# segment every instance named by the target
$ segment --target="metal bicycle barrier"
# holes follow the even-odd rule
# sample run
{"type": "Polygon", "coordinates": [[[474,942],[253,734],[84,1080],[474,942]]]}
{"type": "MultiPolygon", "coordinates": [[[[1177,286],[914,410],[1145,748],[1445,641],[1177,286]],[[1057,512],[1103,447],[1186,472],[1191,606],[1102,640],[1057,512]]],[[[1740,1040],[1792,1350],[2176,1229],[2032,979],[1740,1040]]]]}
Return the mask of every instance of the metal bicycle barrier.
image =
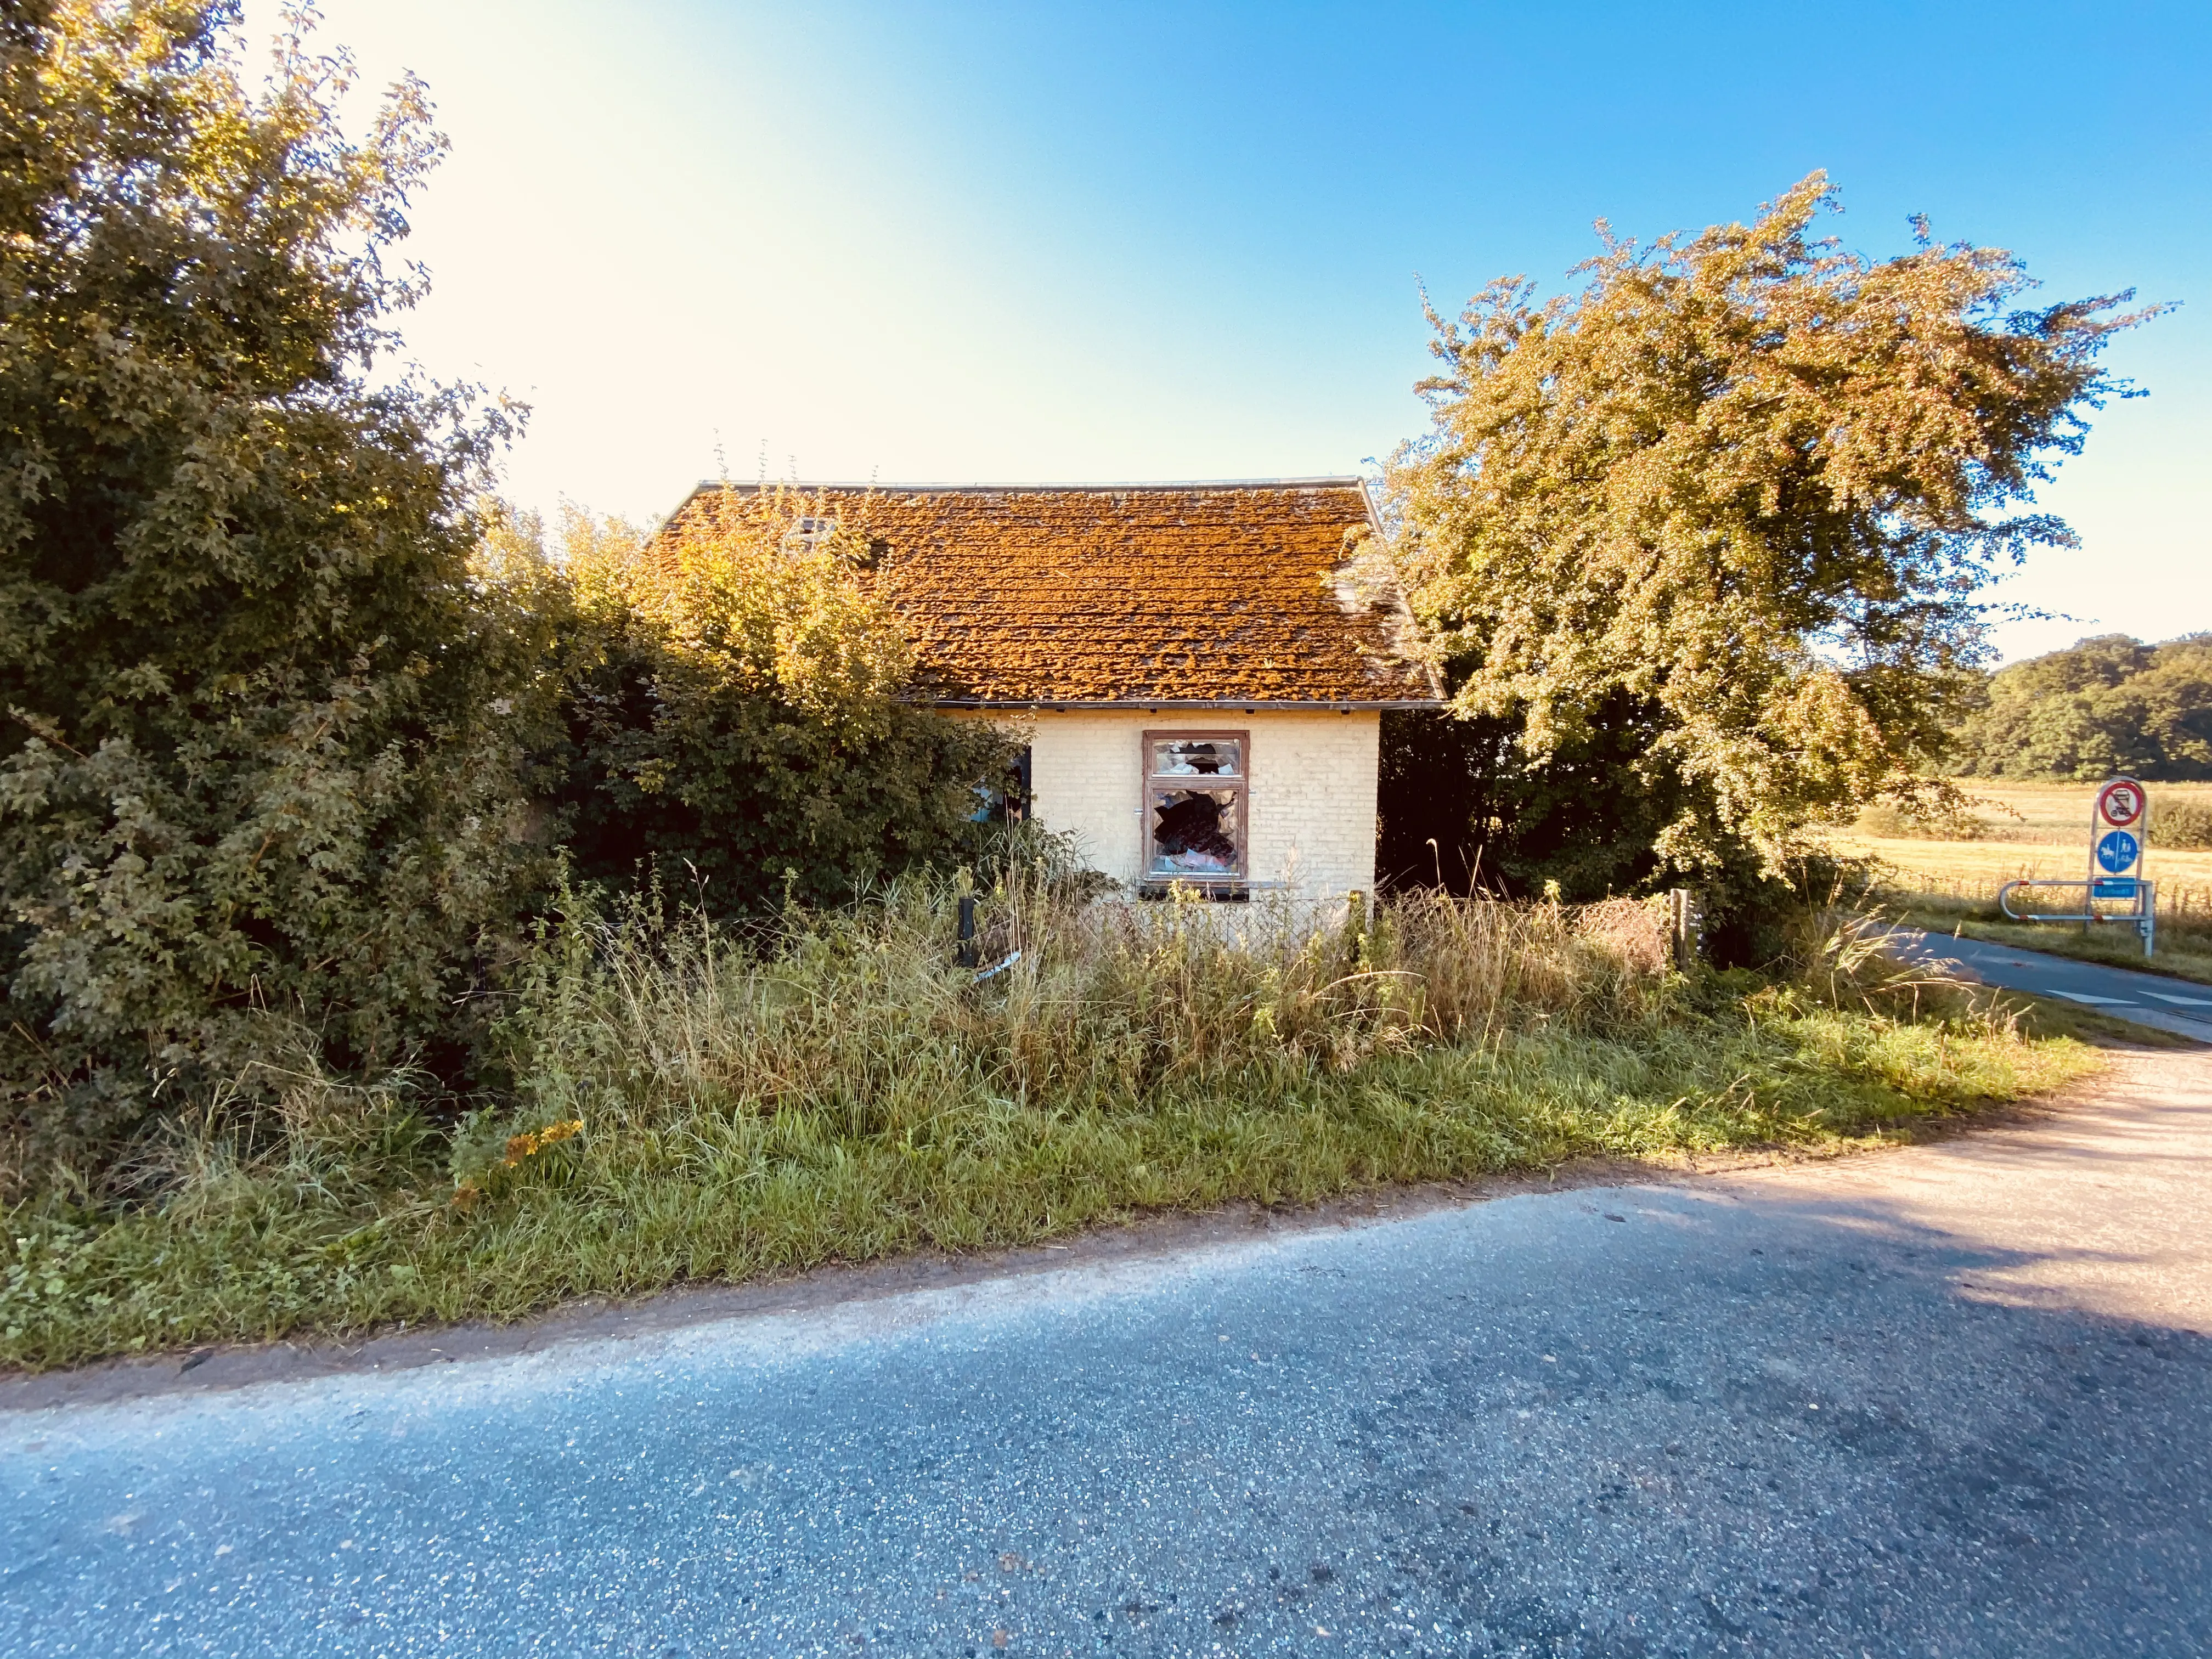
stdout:
{"type": "Polygon", "coordinates": [[[2156,884],[2142,875],[2150,816],[2150,800],[2143,784],[2131,777],[2109,779],[2095,793],[2090,817],[2089,866],[2087,878],[2021,878],[2002,884],[1997,896],[2001,913],[2013,921],[2081,923],[2134,922],[2142,940],[2146,958],[2154,954],[2156,921],[2156,884]],[[2011,896],[2019,890],[2052,887],[2084,889],[2081,910],[2063,913],[2021,913],[2012,907],[2011,896]],[[2100,911],[2100,903],[2115,908],[2100,911]]]}
{"type": "Polygon", "coordinates": [[[2032,922],[2134,923],[2142,939],[2146,958],[2154,953],[2156,915],[2154,881],[2106,878],[2014,879],[2001,885],[1996,897],[2000,909],[2010,920],[2032,922]],[[2087,890],[2081,911],[2064,913],[2035,912],[2025,914],[2014,909],[2009,899],[2014,890],[2057,887],[2087,890]],[[2094,907],[2098,899],[2133,900],[2137,908],[2116,914],[2100,913],[2094,907]]]}

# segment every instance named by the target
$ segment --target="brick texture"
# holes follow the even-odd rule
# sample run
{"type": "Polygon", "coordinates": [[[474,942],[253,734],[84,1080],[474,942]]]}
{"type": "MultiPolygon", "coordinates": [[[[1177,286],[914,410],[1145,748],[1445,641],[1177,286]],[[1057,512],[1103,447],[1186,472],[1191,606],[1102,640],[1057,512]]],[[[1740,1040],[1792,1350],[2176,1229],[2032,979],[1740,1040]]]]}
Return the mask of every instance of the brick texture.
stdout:
{"type": "Polygon", "coordinates": [[[1294,896],[1322,897],[1373,888],[1380,716],[1374,712],[1314,713],[1226,711],[1204,718],[1140,711],[1036,713],[1022,719],[1032,748],[1034,799],[1038,819],[1048,829],[1072,835],[1091,866],[1133,886],[1141,874],[1144,819],[1141,797],[1142,735],[1148,731],[1249,731],[1251,746],[1248,805],[1252,875],[1261,883],[1285,883],[1294,896]]]}

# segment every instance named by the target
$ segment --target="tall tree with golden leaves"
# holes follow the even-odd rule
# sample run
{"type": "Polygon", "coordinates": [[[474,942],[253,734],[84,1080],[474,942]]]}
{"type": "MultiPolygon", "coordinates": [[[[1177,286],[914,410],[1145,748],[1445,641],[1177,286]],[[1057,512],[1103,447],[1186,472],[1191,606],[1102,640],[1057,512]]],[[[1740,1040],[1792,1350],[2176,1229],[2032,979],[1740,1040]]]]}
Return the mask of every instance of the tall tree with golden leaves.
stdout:
{"type": "Polygon", "coordinates": [[[1607,231],[1579,292],[1541,301],[1524,278],[1492,283],[1455,322],[1431,314],[1443,371],[1421,386],[1434,410],[1432,432],[1395,454],[1389,475],[1413,600],[1449,662],[1456,713],[1507,729],[1518,788],[1568,811],[1546,778],[1604,753],[1617,804],[1583,802],[1586,836],[1614,838],[1606,856],[1581,857],[1556,833],[1552,850],[1591,887],[1734,867],[1779,874],[1812,824],[1882,795],[1911,792],[1939,755],[1968,671],[1984,657],[1986,584],[2034,547],[2073,544],[2067,526],[2032,503],[2054,459],[2080,451],[2092,410],[2132,390],[2099,367],[2110,335],[2147,317],[2122,295],[2024,307],[2030,282],[2020,261],[2002,250],[1932,242],[1922,223],[1914,252],[1876,261],[1814,234],[1837,193],[1818,173],[1742,223],[1638,246],[1607,231]]]}

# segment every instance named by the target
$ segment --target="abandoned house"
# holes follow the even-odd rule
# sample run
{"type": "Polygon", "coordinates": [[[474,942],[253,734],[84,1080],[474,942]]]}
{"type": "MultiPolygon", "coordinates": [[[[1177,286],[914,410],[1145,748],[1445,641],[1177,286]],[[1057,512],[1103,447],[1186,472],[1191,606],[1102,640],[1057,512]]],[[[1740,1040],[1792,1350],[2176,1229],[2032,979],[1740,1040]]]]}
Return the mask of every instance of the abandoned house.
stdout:
{"type": "MultiPolygon", "coordinates": [[[[1438,703],[1360,479],[1331,477],[1224,483],[1059,486],[796,485],[810,505],[803,529],[851,520],[868,535],[871,584],[899,611],[919,655],[918,693],[948,712],[1008,722],[1028,735],[1024,810],[1048,830],[1066,833],[1090,864],[1139,895],[1158,896],[1181,881],[1216,899],[1277,891],[1317,898],[1370,890],[1375,880],[1380,712],[1438,703]]],[[[671,518],[714,512],[726,483],[702,484],[671,518]]]]}

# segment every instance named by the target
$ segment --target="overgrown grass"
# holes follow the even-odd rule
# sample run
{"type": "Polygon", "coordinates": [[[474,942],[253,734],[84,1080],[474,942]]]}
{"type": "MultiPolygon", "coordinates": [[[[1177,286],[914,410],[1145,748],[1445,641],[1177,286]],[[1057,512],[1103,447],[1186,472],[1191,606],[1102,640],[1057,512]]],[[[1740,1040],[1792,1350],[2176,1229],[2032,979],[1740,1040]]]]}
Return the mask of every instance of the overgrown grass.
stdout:
{"type": "Polygon", "coordinates": [[[2030,1039],[1996,1004],[1881,958],[1849,923],[1815,932],[1794,982],[1671,973],[1651,915],[1626,902],[1583,910],[1412,900],[1367,924],[1264,907],[1077,905],[1024,882],[986,896],[985,959],[1019,958],[983,983],[953,964],[953,890],[915,883],[841,915],[798,915],[750,937],[637,912],[605,922],[584,915],[546,939],[502,1025],[514,1078],[506,1106],[448,1124],[426,1119],[401,1081],[365,1092],[298,1075],[273,1116],[208,1115],[143,1155],[146,1203],[94,1210],[48,1198],[9,1215],[0,1361],[46,1367],[120,1352],[467,1317],[513,1318],[579,1294],[635,1294],[687,1279],[731,1279],[929,1247],[962,1250],[1030,1241],[1151,1210],[1307,1202],[1361,1186],[1549,1168],[1583,1155],[1653,1156],[1760,1146],[1835,1147],[2055,1086],[2095,1063],[2081,1044],[2030,1039]]]}

